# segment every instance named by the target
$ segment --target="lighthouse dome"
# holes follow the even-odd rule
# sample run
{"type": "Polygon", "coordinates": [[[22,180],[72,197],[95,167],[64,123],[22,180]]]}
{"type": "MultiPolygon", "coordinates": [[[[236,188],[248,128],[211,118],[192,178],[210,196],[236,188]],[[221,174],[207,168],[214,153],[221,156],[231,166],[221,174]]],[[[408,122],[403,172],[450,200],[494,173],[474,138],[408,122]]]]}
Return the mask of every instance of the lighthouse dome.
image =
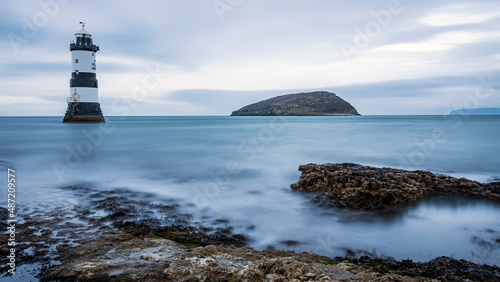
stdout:
{"type": "Polygon", "coordinates": [[[70,45],[70,49],[71,51],[78,50],[82,50],[95,52],[99,51],[99,47],[93,43],[92,36],[85,28],[85,24],[84,22],[80,22],[81,25],[82,23],[82,29],[76,33],[75,34],[76,38],[76,42],[71,43],[70,45]]]}
{"type": "Polygon", "coordinates": [[[92,36],[83,26],[82,29],[76,33],[75,32],[75,36],[80,37],[78,36],[82,37],[83,36],[90,37],[92,36]]]}

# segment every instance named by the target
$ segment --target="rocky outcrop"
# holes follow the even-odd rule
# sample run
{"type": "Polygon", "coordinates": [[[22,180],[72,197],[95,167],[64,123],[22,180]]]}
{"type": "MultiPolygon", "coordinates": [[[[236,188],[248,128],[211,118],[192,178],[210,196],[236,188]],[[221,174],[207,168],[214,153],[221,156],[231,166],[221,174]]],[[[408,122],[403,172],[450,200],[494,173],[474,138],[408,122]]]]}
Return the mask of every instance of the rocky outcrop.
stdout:
{"type": "Polygon", "coordinates": [[[349,163],[335,164],[318,165],[314,164],[302,165],[298,168],[302,173],[298,182],[291,185],[291,189],[302,191],[320,193],[314,200],[322,205],[365,210],[381,209],[403,203],[415,201],[425,196],[440,193],[458,193],[470,195],[477,195],[494,199],[500,199],[500,182],[485,184],[463,178],[458,178],[442,175],[437,175],[427,171],[411,171],[389,168],[378,168],[349,163]]]}
{"type": "Polygon", "coordinates": [[[351,116],[360,115],[352,105],[336,95],[336,94],[325,91],[318,91],[316,92],[304,93],[283,95],[255,103],[244,107],[239,110],[235,111],[230,115],[234,116],[319,116],[330,115],[351,116]]]}
{"type": "MultiPolygon", "coordinates": [[[[218,218],[215,225],[195,223],[190,220],[191,215],[183,213],[176,201],[166,200],[162,203],[150,202],[151,197],[136,191],[101,191],[79,185],[60,188],[65,192],[72,191],[79,204],[75,206],[63,204],[49,211],[45,205],[35,206],[22,214],[23,222],[16,231],[16,256],[16,266],[20,271],[11,277],[3,276],[4,280],[21,281],[37,280],[46,281],[343,281],[431,281],[435,278],[445,281],[498,281],[500,277],[500,268],[444,257],[438,258],[427,263],[419,263],[408,260],[399,261],[385,257],[381,258],[362,250],[347,250],[346,257],[330,258],[309,253],[298,253],[287,250],[277,250],[261,251],[239,246],[244,245],[247,240],[246,236],[233,233],[228,220],[218,218]]],[[[0,268],[1,273],[7,273],[7,256],[4,256],[0,268]]],[[[6,222],[7,210],[0,207],[0,218],[6,222]]],[[[7,254],[10,247],[4,243],[0,248],[0,252],[7,254]]],[[[4,232],[0,237],[0,241],[8,242],[9,234],[4,232]]],[[[295,241],[282,241],[292,245],[295,241]]]]}
{"type": "Polygon", "coordinates": [[[53,266],[42,273],[41,278],[48,281],[206,281],[391,281],[424,281],[424,278],[401,275],[387,269],[384,271],[379,267],[383,265],[378,262],[379,269],[375,269],[371,266],[366,267],[359,264],[355,264],[340,258],[336,261],[329,258],[307,253],[297,253],[285,250],[259,251],[253,249],[211,245],[190,250],[175,242],[163,238],[135,237],[129,234],[109,234],[104,236],[87,240],[77,247],[61,247],[61,264],[53,266]]]}
{"type": "Polygon", "coordinates": [[[459,260],[444,256],[439,257],[427,262],[414,262],[410,260],[404,260],[398,261],[389,257],[382,258],[364,256],[357,258],[351,258],[350,262],[363,266],[382,273],[396,273],[407,276],[416,277],[427,277],[420,281],[429,281],[429,278],[434,278],[430,281],[499,281],[500,277],[500,269],[498,266],[480,265],[464,260],[459,260]]]}
{"type": "Polygon", "coordinates": [[[380,258],[367,256],[348,258],[337,257],[333,259],[304,252],[298,253],[286,250],[259,251],[249,248],[239,248],[231,246],[219,246],[211,245],[192,249],[167,239],[147,236],[134,236],[130,234],[111,232],[100,237],[85,239],[78,247],[66,246],[58,247],[60,254],[60,264],[51,266],[41,274],[42,281],[460,281],[498,281],[500,277],[500,268],[496,266],[480,265],[463,260],[458,260],[448,257],[440,257],[428,262],[414,262],[410,260],[398,261],[389,257],[380,258]]]}

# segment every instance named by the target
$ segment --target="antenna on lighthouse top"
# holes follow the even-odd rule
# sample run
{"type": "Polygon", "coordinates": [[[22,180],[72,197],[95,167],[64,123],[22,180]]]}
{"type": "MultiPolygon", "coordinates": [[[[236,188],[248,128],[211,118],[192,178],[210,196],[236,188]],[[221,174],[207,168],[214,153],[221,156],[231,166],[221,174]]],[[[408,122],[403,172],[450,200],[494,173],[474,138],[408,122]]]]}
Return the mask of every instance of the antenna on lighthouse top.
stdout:
{"type": "Polygon", "coordinates": [[[84,22],[79,22],[82,26],[83,30],[85,27],[86,23],[84,22]]]}

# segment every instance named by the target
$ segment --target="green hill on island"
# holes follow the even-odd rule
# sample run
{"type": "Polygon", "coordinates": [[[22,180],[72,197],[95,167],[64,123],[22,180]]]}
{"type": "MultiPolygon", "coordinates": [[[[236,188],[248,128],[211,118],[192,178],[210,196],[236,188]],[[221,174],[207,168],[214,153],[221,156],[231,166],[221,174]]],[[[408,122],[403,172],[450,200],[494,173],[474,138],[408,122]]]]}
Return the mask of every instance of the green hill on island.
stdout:
{"type": "Polygon", "coordinates": [[[326,116],[330,115],[335,116],[354,116],[360,115],[352,105],[335,94],[327,91],[318,91],[314,92],[293,94],[282,95],[246,106],[236,111],[232,112],[231,116],[326,116]]]}

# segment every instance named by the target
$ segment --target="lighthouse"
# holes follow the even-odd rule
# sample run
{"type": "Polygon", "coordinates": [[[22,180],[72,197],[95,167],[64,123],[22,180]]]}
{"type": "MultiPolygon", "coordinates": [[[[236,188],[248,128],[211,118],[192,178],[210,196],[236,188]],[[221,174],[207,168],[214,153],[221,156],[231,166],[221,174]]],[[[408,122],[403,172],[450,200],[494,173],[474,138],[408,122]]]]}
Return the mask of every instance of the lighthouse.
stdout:
{"type": "Polygon", "coordinates": [[[85,22],[80,22],[82,29],[75,34],[76,40],[70,44],[72,66],[72,70],[70,82],[70,94],[67,98],[67,102],[68,106],[64,117],[63,122],[84,123],[100,123],[105,122],[98,100],[98,82],[96,76],[96,52],[99,51],[99,46],[93,44],[92,34],[85,30],[85,22]]]}

